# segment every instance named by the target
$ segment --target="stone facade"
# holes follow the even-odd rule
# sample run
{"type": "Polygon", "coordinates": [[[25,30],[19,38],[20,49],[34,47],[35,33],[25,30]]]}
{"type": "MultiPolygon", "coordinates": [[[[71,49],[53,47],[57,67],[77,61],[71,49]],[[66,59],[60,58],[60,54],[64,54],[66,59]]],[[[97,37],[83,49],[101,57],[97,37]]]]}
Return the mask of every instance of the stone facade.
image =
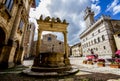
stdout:
{"type": "MultiPolygon", "coordinates": [[[[52,34],[47,34],[43,35],[43,37],[41,41],[40,53],[51,52],[55,52],[62,53],[66,52],[64,50],[64,42],[63,42],[59,40],[57,40],[57,36],[52,34]]],[[[34,47],[34,49],[32,53],[34,55],[36,55],[36,41],[34,41],[34,43],[32,47],[34,47]]],[[[70,47],[68,44],[68,53],[70,56],[70,47]]]]}
{"type": "Polygon", "coordinates": [[[113,29],[114,27],[114,37],[117,49],[118,50],[120,50],[120,21],[113,20],[112,23],[113,21],[113,27],[114,25],[113,29]]]}
{"type": "Polygon", "coordinates": [[[30,7],[32,3],[33,0],[0,0],[0,43],[1,41],[0,46],[0,67],[1,65],[3,69],[4,68],[12,67],[16,64],[20,64],[22,62],[23,58],[22,58],[24,54],[23,41],[25,30],[25,29],[28,25],[29,22],[28,21],[29,15],[28,17],[30,7]]]}
{"type": "Polygon", "coordinates": [[[93,16],[94,18],[93,13],[90,8],[87,8],[85,11],[85,15],[84,19],[86,23],[87,28],[86,26],[86,28],[80,35],[81,42],[83,54],[86,55],[91,54],[95,53],[93,54],[98,54],[100,57],[100,55],[102,56],[107,55],[112,56],[112,54],[114,54],[116,50],[116,47],[113,35],[114,34],[114,30],[115,30],[113,25],[115,22],[119,22],[119,20],[114,20],[109,17],[110,16],[106,16],[102,15],[100,19],[98,19],[95,23],[93,16]]]}
{"type": "Polygon", "coordinates": [[[26,51],[24,53],[24,58],[28,58],[32,56],[32,52],[31,54],[32,50],[32,46],[34,39],[35,28],[35,24],[31,22],[30,22],[27,28],[26,28],[24,40],[24,48],[26,51]]]}
{"type": "Polygon", "coordinates": [[[78,43],[72,46],[71,47],[72,56],[77,57],[82,56],[82,50],[81,43],[78,43]]]}

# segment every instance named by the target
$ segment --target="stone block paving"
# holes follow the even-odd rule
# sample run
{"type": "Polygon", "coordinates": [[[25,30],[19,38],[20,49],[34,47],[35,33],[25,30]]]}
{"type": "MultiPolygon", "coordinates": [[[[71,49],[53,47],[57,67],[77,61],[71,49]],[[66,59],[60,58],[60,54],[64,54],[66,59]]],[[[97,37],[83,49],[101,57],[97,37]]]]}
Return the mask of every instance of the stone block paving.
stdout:
{"type": "Polygon", "coordinates": [[[25,61],[24,60],[23,65],[20,65],[14,68],[9,69],[5,70],[0,70],[0,81],[120,81],[120,69],[115,69],[107,67],[98,67],[95,65],[82,64],[82,59],[80,58],[70,58],[71,65],[72,64],[77,65],[80,71],[74,75],[65,76],[53,77],[50,76],[46,77],[39,77],[27,76],[21,73],[24,69],[29,68],[31,67],[33,62],[32,60],[25,61]]]}

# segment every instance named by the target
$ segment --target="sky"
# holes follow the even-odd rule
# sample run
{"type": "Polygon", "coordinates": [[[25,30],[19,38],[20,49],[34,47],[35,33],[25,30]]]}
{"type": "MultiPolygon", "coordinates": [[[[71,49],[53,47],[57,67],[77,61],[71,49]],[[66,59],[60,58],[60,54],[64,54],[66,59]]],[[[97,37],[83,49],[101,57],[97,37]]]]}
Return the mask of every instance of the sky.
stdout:
{"type": "MultiPolygon", "coordinates": [[[[95,14],[94,17],[96,21],[100,16],[104,14],[104,15],[108,15],[111,16],[111,19],[115,19],[120,20],[120,0],[41,0],[38,6],[39,7],[33,8],[31,8],[30,11],[30,19],[29,19],[30,21],[35,23],[36,27],[35,36],[35,40],[37,40],[37,31],[38,25],[36,21],[37,20],[39,19],[42,14],[44,18],[48,16],[57,18],[58,17],[62,20],[66,19],[66,20],[69,24],[67,29],[68,33],[68,44],[71,46],[75,44],[80,43],[80,35],[86,28],[86,26],[84,20],[84,12],[86,8],[86,7],[90,7],[95,14]]],[[[58,40],[62,40],[63,42],[64,38],[62,34],[63,33],[53,32],[46,32],[46,31],[41,34],[43,35],[48,33],[52,33],[56,35],[57,35],[58,39],[58,40]]]]}

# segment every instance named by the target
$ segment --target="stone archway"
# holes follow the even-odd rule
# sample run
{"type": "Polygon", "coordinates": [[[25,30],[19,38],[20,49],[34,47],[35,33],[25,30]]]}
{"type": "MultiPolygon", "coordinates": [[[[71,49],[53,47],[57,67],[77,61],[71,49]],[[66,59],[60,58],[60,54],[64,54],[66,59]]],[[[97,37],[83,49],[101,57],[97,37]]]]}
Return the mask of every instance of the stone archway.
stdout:
{"type": "Polygon", "coordinates": [[[72,65],[71,66],[70,61],[68,57],[67,41],[67,30],[68,22],[67,24],[65,20],[64,19],[62,23],[61,20],[58,18],[55,19],[55,18],[46,17],[43,21],[42,17],[41,15],[40,20],[37,21],[39,25],[38,32],[38,38],[36,48],[36,56],[35,56],[33,65],[30,71],[30,68],[29,70],[25,70],[22,72],[28,75],[39,76],[61,76],[66,75],[73,74],[79,71],[77,67],[73,66],[75,67],[71,67],[72,65]],[[53,52],[40,53],[41,37],[42,30],[43,31],[47,31],[62,32],[64,36],[64,47],[65,53],[53,52]]]}
{"type": "Polygon", "coordinates": [[[68,23],[66,23],[66,20],[61,21],[59,18],[54,19],[56,18],[50,18],[49,16],[47,17],[43,20],[42,15],[38,21],[37,19],[38,25],[39,23],[38,32],[38,38],[36,48],[36,57],[34,61],[34,65],[32,66],[38,66],[40,61],[40,51],[41,39],[41,35],[43,31],[47,31],[58,32],[62,32],[64,37],[64,49],[65,47],[64,51],[65,49],[64,57],[64,61],[65,65],[70,65],[69,58],[68,60],[68,55],[67,40],[67,29],[68,23]]]}

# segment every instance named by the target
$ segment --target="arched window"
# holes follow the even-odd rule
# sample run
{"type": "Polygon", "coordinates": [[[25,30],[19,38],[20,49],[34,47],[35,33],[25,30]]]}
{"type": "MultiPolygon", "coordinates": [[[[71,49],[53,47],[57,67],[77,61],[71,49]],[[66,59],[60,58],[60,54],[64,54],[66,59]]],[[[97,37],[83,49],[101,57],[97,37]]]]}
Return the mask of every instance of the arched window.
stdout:
{"type": "Polygon", "coordinates": [[[96,39],[94,39],[94,43],[96,44],[96,39]]]}
{"type": "Polygon", "coordinates": [[[100,38],[98,36],[98,44],[100,42],[100,38]]]}
{"type": "Polygon", "coordinates": [[[91,41],[91,45],[93,45],[93,41],[91,41]]]}
{"type": "Polygon", "coordinates": [[[89,47],[91,45],[89,41],[89,47]]]}
{"type": "Polygon", "coordinates": [[[11,11],[13,4],[13,0],[6,0],[5,5],[8,10],[11,11]]]}
{"type": "Polygon", "coordinates": [[[98,33],[100,33],[100,29],[99,28],[98,33]]]}
{"type": "Polygon", "coordinates": [[[102,41],[106,40],[105,39],[105,36],[103,34],[102,36],[102,41]]]}

